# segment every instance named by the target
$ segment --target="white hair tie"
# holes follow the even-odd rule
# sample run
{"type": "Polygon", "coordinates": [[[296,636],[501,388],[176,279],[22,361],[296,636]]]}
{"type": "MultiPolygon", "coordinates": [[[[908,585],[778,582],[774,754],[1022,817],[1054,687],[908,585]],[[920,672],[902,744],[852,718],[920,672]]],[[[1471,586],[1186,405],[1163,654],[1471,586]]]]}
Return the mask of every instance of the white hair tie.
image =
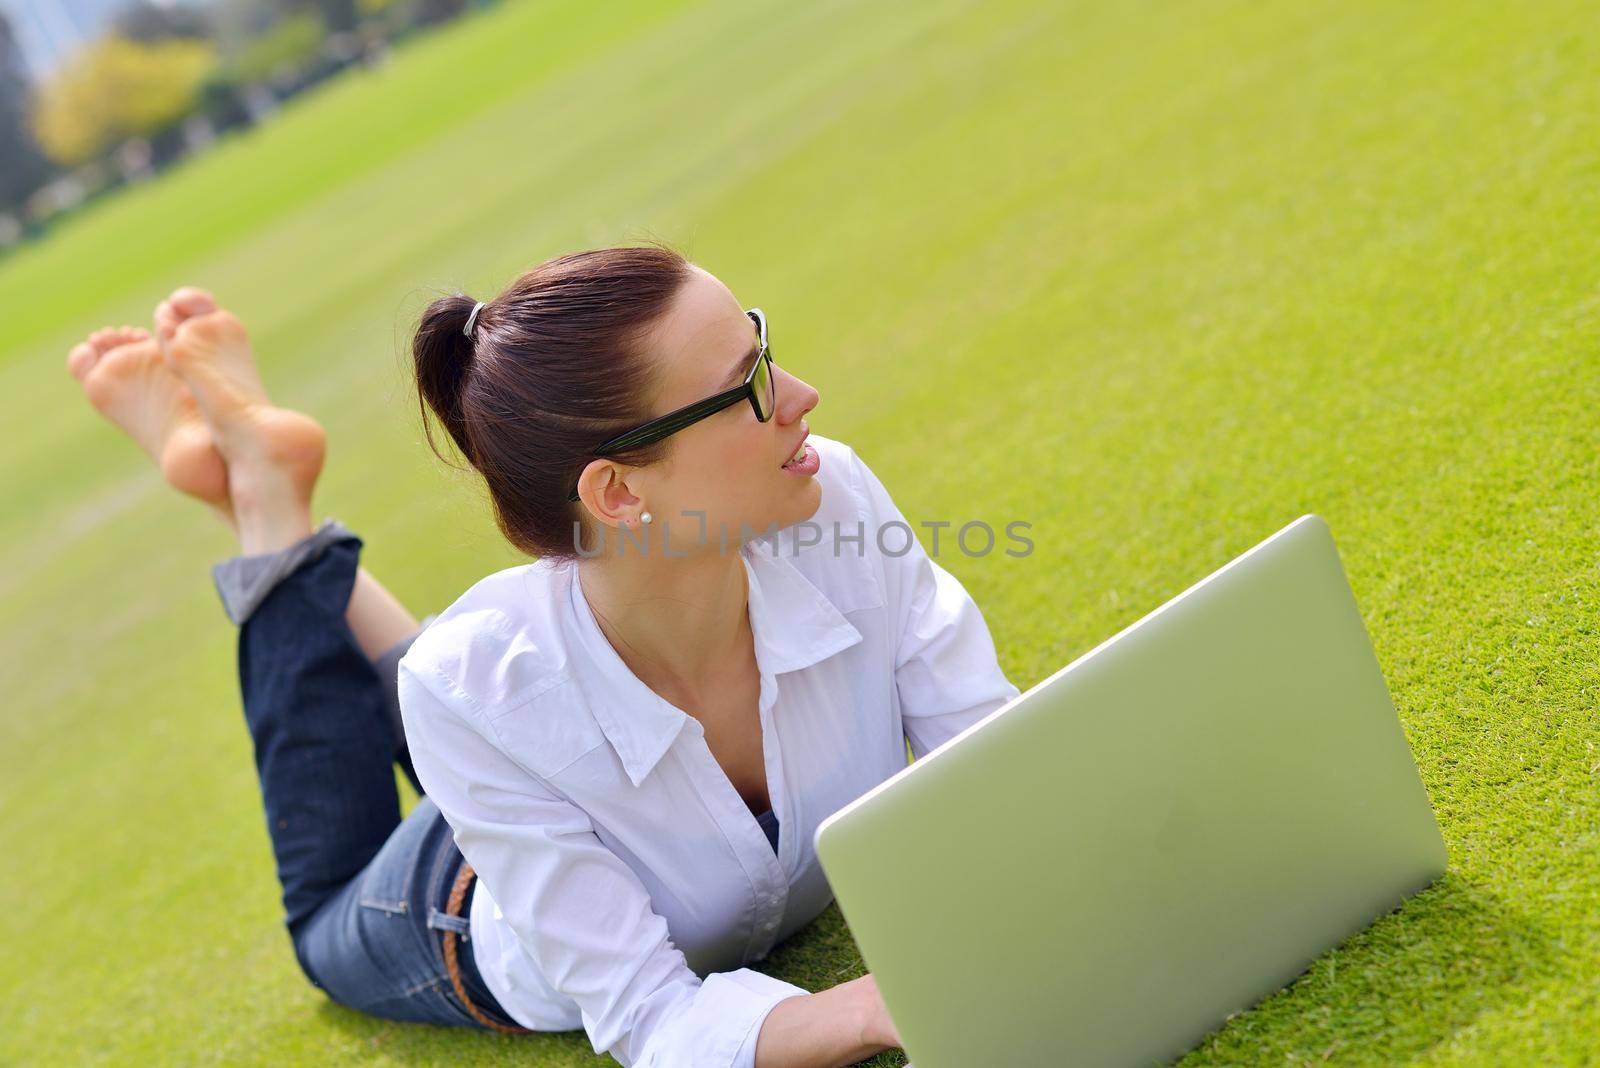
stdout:
{"type": "Polygon", "coordinates": [[[469,316],[464,327],[464,334],[470,338],[471,337],[476,318],[480,310],[484,307],[486,302],[478,301],[469,316]]]}

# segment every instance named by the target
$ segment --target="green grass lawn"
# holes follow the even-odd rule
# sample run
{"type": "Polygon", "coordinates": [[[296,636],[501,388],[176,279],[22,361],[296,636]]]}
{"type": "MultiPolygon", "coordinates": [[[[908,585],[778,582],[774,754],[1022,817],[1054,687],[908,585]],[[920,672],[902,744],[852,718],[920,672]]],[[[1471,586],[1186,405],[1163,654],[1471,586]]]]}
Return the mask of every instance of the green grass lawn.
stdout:
{"type": "MultiPolygon", "coordinates": [[[[484,299],[520,270],[558,252],[663,235],[771,315],[775,355],[821,389],[813,428],[857,447],[911,517],[1031,521],[1031,557],[942,555],[985,609],[1008,673],[1025,688],[1307,510],[1329,520],[1450,848],[1450,874],[1204,1043],[1185,1064],[1582,1063],[1600,1059],[1600,739],[1596,730],[1600,447],[1600,19],[1591,3],[1072,4],[1035,2],[596,4],[523,0],[471,17],[287,107],[282,117],[153,182],[103,200],[0,265],[0,553],[0,822],[4,835],[0,1063],[593,1063],[583,1034],[513,1038],[372,1020],[328,1003],[298,973],[285,935],[234,673],[234,634],[210,585],[209,564],[233,551],[221,524],[166,490],[138,450],[91,414],[63,367],[67,347],[93,327],[147,321],[155,301],[182,282],[208,286],[252,327],[269,389],[327,425],[332,449],[316,506],[365,536],[365,562],[421,616],[516,557],[494,532],[479,488],[426,453],[405,374],[407,329],[426,300],[456,286],[484,299]]],[[[762,966],[814,990],[861,973],[861,963],[836,907],[762,966]]]]}

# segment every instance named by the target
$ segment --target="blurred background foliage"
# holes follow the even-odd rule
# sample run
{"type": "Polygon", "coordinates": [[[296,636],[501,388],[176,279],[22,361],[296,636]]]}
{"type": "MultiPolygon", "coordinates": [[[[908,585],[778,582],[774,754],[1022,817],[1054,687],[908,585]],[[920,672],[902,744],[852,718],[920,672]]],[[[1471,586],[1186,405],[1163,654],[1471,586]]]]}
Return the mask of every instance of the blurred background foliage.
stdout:
{"type": "Polygon", "coordinates": [[[216,68],[216,49],[204,39],[171,39],[145,43],[118,36],[107,36],[73,58],[53,77],[39,98],[32,117],[39,146],[53,161],[70,166],[88,162],[112,144],[129,137],[154,135],[191,112],[199,100],[198,87],[216,68]]]}
{"type": "MultiPolygon", "coordinates": [[[[12,17],[0,8],[0,251],[43,234],[54,220],[120,184],[142,180],[208,145],[229,131],[264,121],[284,101],[354,64],[380,64],[391,43],[495,0],[129,0],[95,37],[41,76],[29,71],[12,17]]],[[[24,12],[55,0],[18,0],[24,12]]]]}

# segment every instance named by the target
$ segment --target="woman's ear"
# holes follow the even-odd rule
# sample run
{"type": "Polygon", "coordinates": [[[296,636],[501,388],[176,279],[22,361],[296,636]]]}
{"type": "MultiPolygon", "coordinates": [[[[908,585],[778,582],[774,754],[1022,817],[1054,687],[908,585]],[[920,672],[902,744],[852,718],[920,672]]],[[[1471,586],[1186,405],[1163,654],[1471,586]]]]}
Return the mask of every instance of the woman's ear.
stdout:
{"type": "Polygon", "coordinates": [[[580,499],[596,519],[606,526],[624,527],[640,502],[627,485],[626,478],[634,470],[607,458],[598,458],[590,462],[580,474],[577,485],[580,499]]]}

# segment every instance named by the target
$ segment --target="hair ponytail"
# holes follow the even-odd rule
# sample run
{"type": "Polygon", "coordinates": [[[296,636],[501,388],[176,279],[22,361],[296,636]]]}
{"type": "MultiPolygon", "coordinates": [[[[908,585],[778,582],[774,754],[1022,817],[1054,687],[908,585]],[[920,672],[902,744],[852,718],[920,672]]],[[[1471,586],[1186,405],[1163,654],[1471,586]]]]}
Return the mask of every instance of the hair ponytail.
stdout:
{"type": "Polygon", "coordinates": [[[412,343],[419,402],[425,436],[432,451],[448,464],[433,434],[428,417],[429,407],[448,433],[463,457],[476,465],[464,412],[464,396],[472,370],[475,340],[465,335],[464,328],[477,302],[461,293],[434,300],[423,313],[412,343]]]}
{"type": "MultiPolygon", "coordinates": [[[[650,329],[665,313],[694,268],[682,254],[662,242],[643,246],[598,249],[557,256],[522,274],[480,310],[470,338],[463,331],[478,302],[460,293],[435,299],[423,312],[412,342],[420,409],[429,446],[444,460],[427,421],[430,408],[471,466],[485,479],[500,530],[514,546],[532,556],[575,559],[592,537],[577,538],[574,523],[585,523],[586,510],[567,496],[598,443],[646,420],[659,373],[644,347],[650,329]]],[[[670,439],[613,455],[621,462],[642,465],[659,462],[672,448],[670,439]]]]}

